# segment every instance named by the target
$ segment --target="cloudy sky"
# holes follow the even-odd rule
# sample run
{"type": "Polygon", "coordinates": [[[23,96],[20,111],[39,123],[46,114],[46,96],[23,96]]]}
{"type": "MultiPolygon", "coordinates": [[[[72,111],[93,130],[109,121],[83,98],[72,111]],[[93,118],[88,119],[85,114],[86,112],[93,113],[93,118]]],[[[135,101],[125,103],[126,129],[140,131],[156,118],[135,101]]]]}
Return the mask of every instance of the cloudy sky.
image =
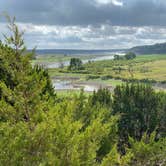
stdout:
{"type": "MultiPolygon", "coordinates": [[[[26,43],[29,48],[36,46],[39,48],[61,48],[65,49],[69,48],[78,49],[104,49],[123,48],[127,48],[138,45],[151,44],[158,43],[166,41],[166,0],[0,0],[0,13],[5,11],[12,16],[16,16],[19,27],[25,31],[25,37],[26,43]]],[[[6,27],[2,18],[0,18],[0,32],[6,32],[6,27]]]]}

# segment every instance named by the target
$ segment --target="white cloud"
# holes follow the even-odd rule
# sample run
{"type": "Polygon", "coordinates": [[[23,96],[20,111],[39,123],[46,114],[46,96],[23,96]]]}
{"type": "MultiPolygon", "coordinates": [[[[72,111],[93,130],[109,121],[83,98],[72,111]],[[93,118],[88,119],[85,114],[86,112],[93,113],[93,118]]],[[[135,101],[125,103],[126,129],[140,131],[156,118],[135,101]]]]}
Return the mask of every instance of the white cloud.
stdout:
{"type": "MultiPolygon", "coordinates": [[[[112,26],[108,24],[104,24],[98,27],[94,26],[87,26],[83,27],[79,26],[61,26],[51,25],[53,26],[47,25],[37,25],[25,23],[18,23],[19,27],[23,30],[25,30],[25,41],[28,48],[33,48],[35,45],[38,48],[48,48],[52,49],[59,48],[65,49],[63,48],[84,49],[102,49],[125,48],[129,48],[137,45],[152,44],[156,43],[165,42],[166,34],[166,27],[147,26],[139,27],[132,27],[128,26],[124,27],[118,26],[112,26]]],[[[0,33],[7,33],[5,24],[0,23],[0,33]]]]}
{"type": "Polygon", "coordinates": [[[116,0],[112,0],[112,3],[115,5],[119,6],[123,6],[123,2],[116,0]]]}
{"type": "Polygon", "coordinates": [[[112,4],[116,6],[123,6],[123,2],[118,0],[95,0],[97,3],[102,4],[112,4]]]}

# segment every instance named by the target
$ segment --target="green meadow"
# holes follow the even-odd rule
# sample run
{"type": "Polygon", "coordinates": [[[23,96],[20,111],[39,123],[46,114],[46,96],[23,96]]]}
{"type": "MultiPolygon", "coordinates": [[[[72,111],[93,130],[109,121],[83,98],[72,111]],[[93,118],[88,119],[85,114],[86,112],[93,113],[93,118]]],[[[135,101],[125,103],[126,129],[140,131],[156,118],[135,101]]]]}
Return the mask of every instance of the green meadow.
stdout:
{"type": "Polygon", "coordinates": [[[143,55],[141,56],[137,56],[137,58],[132,60],[118,60],[114,61],[114,60],[95,62],[90,64],[86,64],[85,67],[87,71],[91,74],[99,76],[100,76],[101,79],[104,76],[116,78],[118,77],[123,79],[124,78],[146,79],[152,79],[158,81],[165,81],[166,79],[166,55],[143,55]]]}

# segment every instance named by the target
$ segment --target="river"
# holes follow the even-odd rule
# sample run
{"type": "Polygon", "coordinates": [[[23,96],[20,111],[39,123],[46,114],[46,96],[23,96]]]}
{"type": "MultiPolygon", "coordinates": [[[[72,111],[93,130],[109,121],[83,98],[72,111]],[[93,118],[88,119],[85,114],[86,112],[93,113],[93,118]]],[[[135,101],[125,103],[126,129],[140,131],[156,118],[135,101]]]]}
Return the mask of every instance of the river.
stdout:
{"type": "MultiPolygon", "coordinates": [[[[90,61],[95,61],[110,60],[114,58],[114,56],[112,55],[108,55],[106,56],[99,56],[101,57],[98,56],[94,58],[91,58],[82,60],[83,64],[88,63],[90,61]]],[[[48,69],[55,68],[59,68],[61,64],[59,63],[61,62],[40,62],[39,66],[40,65],[41,65],[45,68],[50,68],[48,69]]],[[[69,66],[70,61],[65,61],[60,63],[63,63],[64,66],[69,66]]]]}

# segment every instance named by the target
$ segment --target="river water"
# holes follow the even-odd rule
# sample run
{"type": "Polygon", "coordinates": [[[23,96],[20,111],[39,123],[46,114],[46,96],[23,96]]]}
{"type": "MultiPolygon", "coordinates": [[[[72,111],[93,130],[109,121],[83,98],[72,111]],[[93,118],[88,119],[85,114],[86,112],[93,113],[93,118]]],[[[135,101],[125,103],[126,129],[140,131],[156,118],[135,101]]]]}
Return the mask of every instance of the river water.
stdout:
{"type": "MultiPolygon", "coordinates": [[[[90,61],[95,61],[110,60],[114,58],[114,56],[113,55],[109,55],[107,56],[103,56],[92,58],[87,59],[83,60],[82,59],[83,64],[88,63],[90,61]]],[[[39,64],[46,68],[51,68],[49,69],[54,68],[59,68],[61,64],[58,62],[48,62],[44,63],[46,62],[42,62],[39,64]]],[[[62,62],[64,66],[69,66],[70,61],[69,63],[69,61],[65,61],[63,62],[62,62]]]]}
{"type": "Polygon", "coordinates": [[[100,86],[95,84],[81,83],[73,82],[70,80],[53,80],[53,85],[56,91],[57,90],[61,90],[59,91],[64,90],[77,90],[84,89],[84,91],[89,92],[97,91],[100,87],[100,86]]]}

